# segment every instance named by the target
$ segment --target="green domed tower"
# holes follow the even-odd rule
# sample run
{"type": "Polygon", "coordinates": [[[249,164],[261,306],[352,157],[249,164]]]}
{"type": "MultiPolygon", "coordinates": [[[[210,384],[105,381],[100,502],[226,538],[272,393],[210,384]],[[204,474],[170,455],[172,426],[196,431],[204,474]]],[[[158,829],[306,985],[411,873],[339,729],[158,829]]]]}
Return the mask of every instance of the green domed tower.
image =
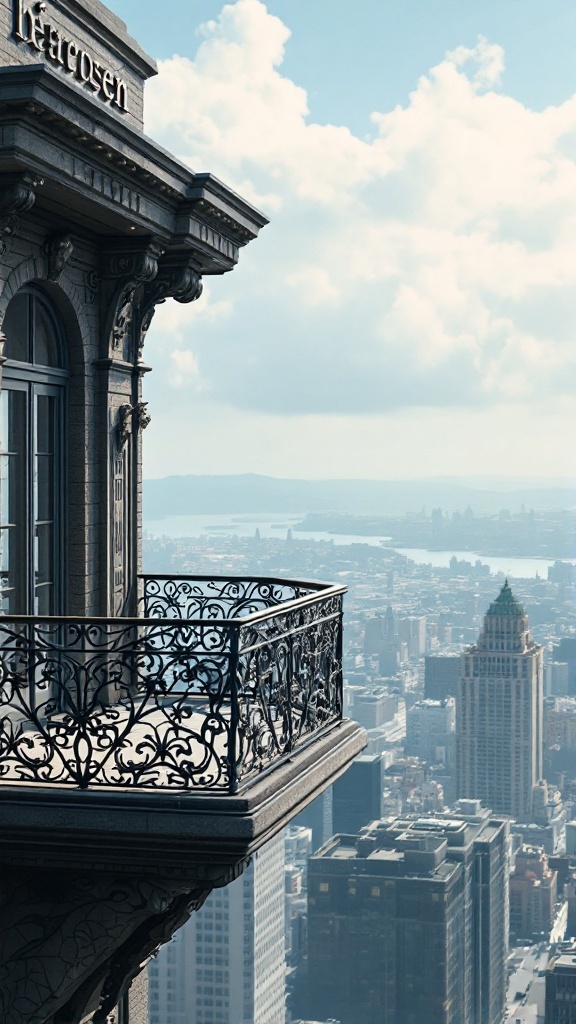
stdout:
{"type": "Polygon", "coordinates": [[[478,798],[495,812],[509,815],[519,821],[531,821],[533,792],[542,775],[543,648],[531,640],[525,610],[515,597],[507,579],[498,596],[488,608],[478,642],[462,655],[457,705],[456,730],[456,763],[458,796],[462,798],[478,798]]]}

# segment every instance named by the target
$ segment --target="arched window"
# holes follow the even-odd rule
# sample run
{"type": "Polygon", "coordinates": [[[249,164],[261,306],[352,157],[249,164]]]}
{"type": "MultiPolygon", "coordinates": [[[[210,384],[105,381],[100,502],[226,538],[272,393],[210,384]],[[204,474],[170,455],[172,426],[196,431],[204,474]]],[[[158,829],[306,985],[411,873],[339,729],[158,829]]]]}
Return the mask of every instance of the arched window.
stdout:
{"type": "Polygon", "coordinates": [[[63,330],[57,313],[46,296],[37,288],[25,288],[16,294],[8,305],[2,329],[6,337],[5,356],[0,397],[0,555],[1,609],[4,613],[51,615],[61,611],[64,579],[64,401],[67,376],[63,330]]]}

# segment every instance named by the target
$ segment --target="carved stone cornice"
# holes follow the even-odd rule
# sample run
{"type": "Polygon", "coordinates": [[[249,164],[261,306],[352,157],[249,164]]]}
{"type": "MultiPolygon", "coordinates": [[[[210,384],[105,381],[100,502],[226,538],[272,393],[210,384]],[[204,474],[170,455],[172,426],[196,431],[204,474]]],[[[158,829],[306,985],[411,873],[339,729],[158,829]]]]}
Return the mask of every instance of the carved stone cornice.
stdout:
{"type": "Polygon", "coordinates": [[[143,288],[139,307],[139,330],[138,357],[141,358],[146,335],[152,321],[157,306],[163,303],[169,298],[173,298],[180,303],[187,303],[197,300],[202,294],[203,284],[193,258],[185,254],[172,254],[160,260],[158,272],[154,280],[143,288]]]}
{"type": "Polygon", "coordinates": [[[32,208],[36,198],[35,189],[44,183],[42,179],[26,172],[15,179],[0,178],[0,257],[9,252],[20,216],[32,208]]]}

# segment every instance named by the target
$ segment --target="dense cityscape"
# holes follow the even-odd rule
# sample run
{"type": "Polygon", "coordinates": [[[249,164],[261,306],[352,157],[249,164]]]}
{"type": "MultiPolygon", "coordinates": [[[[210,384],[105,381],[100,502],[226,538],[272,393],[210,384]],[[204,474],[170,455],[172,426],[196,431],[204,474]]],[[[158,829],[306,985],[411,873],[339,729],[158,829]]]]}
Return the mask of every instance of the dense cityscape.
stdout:
{"type": "MultiPolygon", "coordinates": [[[[347,585],[343,657],[345,712],[366,728],[367,746],[346,773],[255,858],[245,877],[212,898],[149,966],[149,1024],[265,1024],[304,1021],[362,1024],[435,1022],[532,1024],[570,1018],[545,1017],[546,967],[555,964],[549,989],[573,955],[563,944],[576,930],[576,566],[552,555],[572,514],[551,511],[520,515],[548,538],[540,573],[526,563],[526,576],[490,572],[489,559],[451,556],[443,567],[429,563],[419,548],[415,560],[383,543],[347,542],[340,534],[393,533],[393,522],[382,518],[307,516],[294,526],[276,526],[277,537],[235,535],[233,520],[218,532],[209,528],[190,538],[146,537],[144,548],[145,570],[196,573],[330,579],[347,585]],[[478,705],[478,668],[471,668],[471,697],[462,688],[463,652],[501,647],[484,630],[502,619],[484,615],[489,609],[520,625],[526,638],[512,657],[533,667],[513,674],[533,691],[524,719],[506,720],[506,700],[499,704],[492,685],[485,709],[478,705]],[[332,540],[299,540],[299,529],[335,530],[332,540]],[[491,867],[484,891],[473,887],[487,850],[491,867]],[[424,909],[428,897],[446,908],[443,916],[424,909]],[[482,912],[491,927],[478,932],[482,912]],[[538,724],[533,716],[540,701],[543,717],[538,724]],[[527,721],[534,733],[527,747],[527,721]]],[[[511,513],[480,517],[436,511],[409,519],[420,543],[434,531],[458,528],[458,549],[486,550],[494,534],[518,517],[511,513]]],[[[252,529],[245,515],[242,532],[252,529]]]]}
{"type": "Polygon", "coordinates": [[[576,514],[573,469],[575,352],[576,100],[573,88],[576,8],[572,0],[543,3],[364,0],[353,6],[322,0],[0,0],[0,1024],[576,1024],[576,514]]]}

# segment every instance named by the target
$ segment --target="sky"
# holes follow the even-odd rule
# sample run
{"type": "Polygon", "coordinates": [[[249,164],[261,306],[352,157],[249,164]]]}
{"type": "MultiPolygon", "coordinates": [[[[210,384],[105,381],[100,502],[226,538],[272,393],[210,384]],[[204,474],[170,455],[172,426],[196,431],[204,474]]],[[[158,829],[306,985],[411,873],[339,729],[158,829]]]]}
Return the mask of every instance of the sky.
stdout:
{"type": "Polygon", "coordinates": [[[169,302],[159,308],[147,338],[144,358],[154,369],[144,380],[152,421],[144,437],[144,475],[260,473],[283,477],[410,478],[440,476],[571,477],[576,413],[576,5],[573,0],[361,0],[352,5],[334,0],[108,0],[133,35],[158,62],[159,74],[146,85],[145,131],[195,171],[210,171],[264,212],[271,222],[243,252],[233,273],[205,279],[204,294],[191,306],[169,302]]]}

